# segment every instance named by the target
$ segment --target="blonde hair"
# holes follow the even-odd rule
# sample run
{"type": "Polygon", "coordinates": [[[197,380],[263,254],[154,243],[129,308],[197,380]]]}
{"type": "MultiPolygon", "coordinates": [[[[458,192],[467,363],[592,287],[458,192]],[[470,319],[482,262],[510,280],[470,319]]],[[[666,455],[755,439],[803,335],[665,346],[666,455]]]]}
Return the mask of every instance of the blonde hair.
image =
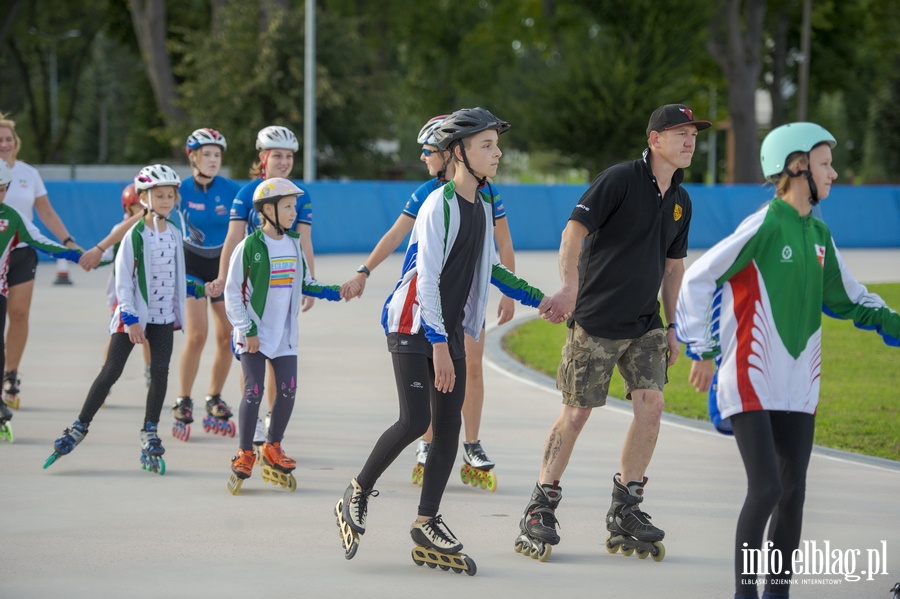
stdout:
{"type": "Polygon", "coordinates": [[[783,198],[789,188],[792,177],[788,173],[796,163],[804,163],[808,165],[809,158],[807,153],[802,151],[798,151],[789,154],[785,162],[785,169],[779,176],[775,183],[775,193],[776,197],[783,198]]]}
{"type": "MultiPolygon", "coordinates": [[[[16,131],[16,122],[10,119],[6,113],[0,113],[0,128],[6,128],[10,129],[16,142],[15,149],[13,153],[13,162],[17,161],[17,156],[18,152],[21,147],[21,140],[16,131]]],[[[8,165],[11,167],[14,165],[8,165]]]]}

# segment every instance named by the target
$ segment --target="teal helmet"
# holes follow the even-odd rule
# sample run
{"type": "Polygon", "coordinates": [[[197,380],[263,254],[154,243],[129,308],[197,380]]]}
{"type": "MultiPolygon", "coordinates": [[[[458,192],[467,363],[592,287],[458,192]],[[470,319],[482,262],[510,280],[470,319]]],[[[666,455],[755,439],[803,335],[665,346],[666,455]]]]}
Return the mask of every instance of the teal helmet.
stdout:
{"type": "Polygon", "coordinates": [[[767,181],[774,183],[785,170],[787,160],[790,154],[797,152],[804,152],[808,153],[815,147],[822,143],[828,143],[833,149],[837,142],[832,134],[823,127],[817,124],[809,122],[797,122],[780,126],[772,130],[765,138],[761,146],[760,158],[763,174],[767,181]]]}

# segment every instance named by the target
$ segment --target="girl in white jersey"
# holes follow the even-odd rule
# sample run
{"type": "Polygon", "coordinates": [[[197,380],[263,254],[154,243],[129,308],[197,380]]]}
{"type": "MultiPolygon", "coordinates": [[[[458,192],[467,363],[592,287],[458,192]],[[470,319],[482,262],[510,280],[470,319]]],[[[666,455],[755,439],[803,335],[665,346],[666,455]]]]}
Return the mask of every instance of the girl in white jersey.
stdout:
{"type": "MultiPolygon", "coordinates": [[[[6,339],[7,350],[3,381],[3,395],[17,406],[20,386],[18,371],[28,337],[28,324],[37,264],[37,253],[27,243],[21,243],[11,252],[7,275],[9,328],[6,339]]],[[[81,250],[50,203],[45,186],[36,169],[16,159],[22,142],[16,133],[16,123],[0,113],[0,158],[11,167],[12,181],[7,192],[5,203],[17,210],[20,215],[29,222],[33,221],[36,211],[42,222],[67,248],[81,250]]]]}
{"type": "Polygon", "coordinates": [[[119,247],[115,264],[117,305],[110,323],[111,340],[106,363],[90,388],[78,418],[54,443],[54,452],[45,463],[45,468],[74,449],[85,437],[90,423],[121,374],[134,345],[148,343],[151,351],[151,378],[141,432],[141,463],[144,470],[165,474],[165,463],[161,457],[165,452],[158,434],[158,425],[166,392],[169,364],[173,347],[173,331],[183,327],[187,289],[181,233],[167,218],[177,202],[180,179],[172,168],[158,164],[142,168],[134,182],[145,210],[144,217],[129,230],[119,247]]]}

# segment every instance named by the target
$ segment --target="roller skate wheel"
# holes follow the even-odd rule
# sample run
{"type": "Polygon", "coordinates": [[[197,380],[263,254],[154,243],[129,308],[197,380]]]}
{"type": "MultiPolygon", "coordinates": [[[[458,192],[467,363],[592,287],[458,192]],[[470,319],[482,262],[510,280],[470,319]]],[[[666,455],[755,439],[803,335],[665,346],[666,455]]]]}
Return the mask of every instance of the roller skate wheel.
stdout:
{"type": "Polygon", "coordinates": [[[237,477],[233,472],[227,484],[227,488],[232,495],[237,496],[242,486],[243,480],[237,477]]]}
{"type": "Polygon", "coordinates": [[[470,576],[474,576],[477,571],[477,567],[474,561],[470,557],[466,556],[464,560],[465,564],[467,565],[466,574],[470,576]]]}
{"type": "Polygon", "coordinates": [[[619,544],[611,544],[611,537],[607,537],[605,544],[605,548],[610,554],[614,554],[618,552],[619,548],[619,544]]]}
{"type": "Polygon", "coordinates": [[[296,491],[297,487],[297,482],[294,476],[292,475],[288,475],[287,488],[292,492],[296,491]]]}
{"type": "Polygon", "coordinates": [[[46,469],[51,465],[60,457],[61,457],[61,454],[54,452],[53,454],[48,457],[43,466],[43,469],[46,469]]]}
{"type": "Polygon", "coordinates": [[[358,544],[359,546],[358,540],[354,539],[351,543],[349,547],[346,548],[345,553],[345,559],[349,560],[354,557],[358,549],[358,544]]]}
{"type": "Polygon", "coordinates": [[[627,557],[631,556],[635,551],[635,548],[622,546],[621,551],[621,553],[627,557]]]}
{"type": "Polygon", "coordinates": [[[235,436],[236,428],[232,422],[227,420],[226,424],[226,428],[228,436],[233,437],[235,436]]]}
{"type": "Polygon", "coordinates": [[[651,555],[652,559],[656,562],[660,562],[664,559],[666,554],[665,550],[665,546],[660,542],[654,542],[653,545],[658,551],[655,553],[651,551],[651,555]]]}
{"type": "MultiPolygon", "coordinates": [[[[544,544],[541,548],[536,558],[539,562],[546,562],[549,558],[552,552],[552,546],[550,545],[544,544]]],[[[533,554],[532,557],[536,557],[533,554]]]]}
{"type": "Polygon", "coordinates": [[[446,571],[450,570],[450,566],[444,565],[439,565],[439,566],[442,571],[446,571]]]}
{"type": "Polygon", "coordinates": [[[640,559],[646,559],[650,553],[649,551],[643,550],[637,547],[635,551],[637,556],[640,559]]]}
{"type": "Polygon", "coordinates": [[[491,492],[496,492],[497,488],[497,483],[496,478],[493,472],[488,472],[486,478],[486,488],[491,492]]]}
{"type": "Polygon", "coordinates": [[[429,562],[426,562],[426,564],[429,568],[434,569],[437,567],[437,564],[429,562]]]}
{"type": "Polygon", "coordinates": [[[20,397],[16,395],[10,398],[6,402],[9,408],[14,410],[18,410],[20,406],[20,397]]]}
{"type": "Polygon", "coordinates": [[[518,553],[522,553],[524,548],[524,544],[521,540],[516,540],[514,547],[515,552],[518,553]]]}
{"type": "Polygon", "coordinates": [[[470,484],[470,478],[468,470],[468,465],[464,464],[460,470],[460,475],[462,483],[466,485],[470,484]]]}
{"type": "Polygon", "coordinates": [[[158,462],[158,466],[156,470],[155,471],[160,475],[164,475],[166,471],[166,466],[165,461],[161,458],[159,458],[158,462]]]}

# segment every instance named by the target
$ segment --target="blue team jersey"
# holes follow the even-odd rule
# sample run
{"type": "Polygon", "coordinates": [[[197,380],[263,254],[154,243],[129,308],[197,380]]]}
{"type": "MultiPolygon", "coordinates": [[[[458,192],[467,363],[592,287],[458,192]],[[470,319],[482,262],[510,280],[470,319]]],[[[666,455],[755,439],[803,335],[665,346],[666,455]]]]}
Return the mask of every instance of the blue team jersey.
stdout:
{"type": "MultiPolygon", "coordinates": [[[[431,192],[443,185],[436,177],[424,183],[414,191],[410,198],[407,202],[402,212],[411,218],[415,219],[422,204],[431,192]]],[[[506,217],[505,210],[499,193],[496,187],[493,187],[494,197],[494,217],[498,219],[506,217]]],[[[490,193],[487,186],[479,190],[487,200],[490,200],[490,193]]]]}
{"type": "Polygon", "coordinates": [[[226,236],[230,220],[229,211],[233,201],[240,189],[240,184],[223,177],[215,177],[206,192],[190,177],[183,182],[180,188],[181,202],[180,211],[185,233],[185,244],[196,247],[211,248],[221,247],[226,236]]]}
{"type": "MultiPolygon", "coordinates": [[[[254,209],[252,200],[255,190],[264,180],[259,178],[252,181],[239,190],[232,203],[229,217],[230,221],[246,221],[248,229],[248,234],[254,231],[259,225],[258,215],[254,209]]],[[[299,224],[306,224],[312,226],[312,205],[310,195],[302,186],[298,185],[305,192],[297,199],[297,216],[294,224],[294,228],[299,224]]]]}

